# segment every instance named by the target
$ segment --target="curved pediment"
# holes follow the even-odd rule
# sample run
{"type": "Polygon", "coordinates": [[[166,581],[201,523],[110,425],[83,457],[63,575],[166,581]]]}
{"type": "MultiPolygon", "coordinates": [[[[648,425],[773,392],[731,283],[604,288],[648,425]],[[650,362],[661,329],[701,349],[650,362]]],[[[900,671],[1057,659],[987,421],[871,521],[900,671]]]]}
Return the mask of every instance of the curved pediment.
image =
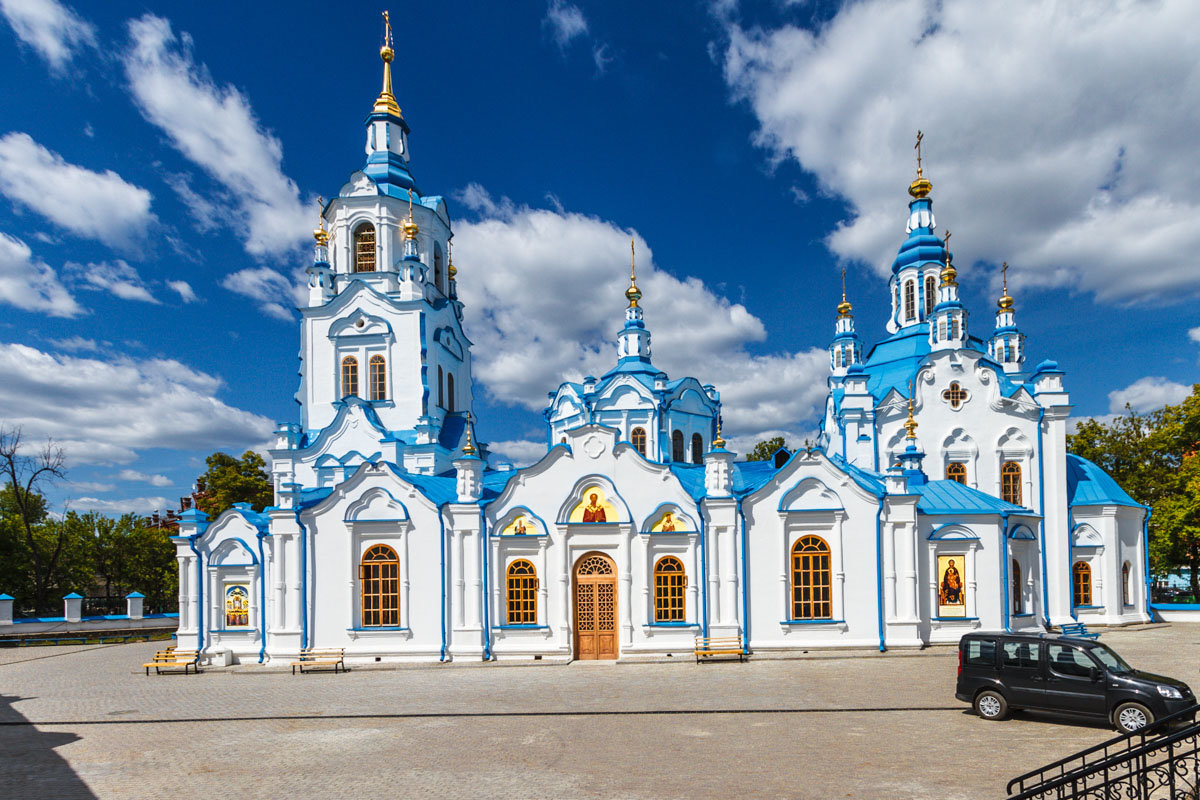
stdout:
{"type": "Polygon", "coordinates": [[[807,477],[798,482],[784,494],[781,500],[779,511],[820,511],[840,510],[844,507],[839,496],[823,482],[819,478],[807,477]]]}
{"type": "Polygon", "coordinates": [[[1007,457],[1031,457],[1033,453],[1033,447],[1028,437],[1016,428],[1010,428],[997,440],[997,451],[1007,457]]]}
{"type": "Polygon", "coordinates": [[[662,534],[677,533],[686,533],[698,531],[698,525],[691,515],[687,514],[678,504],[668,502],[660,505],[644,520],[640,528],[642,533],[662,534]]]}
{"type": "Polygon", "coordinates": [[[387,336],[393,334],[392,325],[383,317],[370,314],[359,308],[357,308],[332,324],[329,330],[329,338],[333,339],[351,336],[387,336]]]}
{"type": "Polygon", "coordinates": [[[932,541],[952,540],[969,541],[977,541],[979,538],[971,529],[963,525],[956,523],[950,523],[942,526],[936,529],[929,535],[928,539],[932,541]]]}
{"type": "Polygon", "coordinates": [[[1104,543],[1100,534],[1089,524],[1083,523],[1076,526],[1072,534],[1074,547],[1102,547],[1104,543]]]}
{"type": "Polygon", "coordinates": [[[611,481],[605,477],[593,475],[578,480],[559,510],[557,522],[564,523],[599,524],[628,523],[631,518],[628,506],[616,491],[611,481]]]}
{"type": "Polygon", "coordinates": [[[464,348],[462,342],[452,329],[447,325],[434,332],[434,341],[441,345],[448,353],[460,361],[464,360],[464,348]]]}
{"type": "Polygon", "coordinates": [[[232,538],[222,542],[210,555],[209,562],[210,566],[251,566],[258,563],[253,551],[241,538],[232,538]]]}
{"type": "Polygon", "coordinates": [[[339,190],[339,197],[366,196],[378,195],[378,186],[374,180],[361,171],[356,171],[350,175],[349,179],[339,190]]]}
{"type": "Polygon", "coordinates": [[[364,492],[347,507],[344,522],[395,522],[408,521],[410,517],[406,506],[398,500],[387,490],[381,487],[372,487],[364,492]]]}
{"type": "Polygon", "coordinates": [[[678,399],[671,403],[671,409],[701,415],[710,414],[714,409],[714,404],[699,391],[693,388],[688,388],[682,392],[678,399]]]}
{"type": "Polygon", "coordinates": [[[634,382],[621,384],[609,389],[603,396],[596,401],[596,410],[630,410],[648,408],[653,408],[655,404],[654,400],[647,390],[640,383],[634,382]]]}

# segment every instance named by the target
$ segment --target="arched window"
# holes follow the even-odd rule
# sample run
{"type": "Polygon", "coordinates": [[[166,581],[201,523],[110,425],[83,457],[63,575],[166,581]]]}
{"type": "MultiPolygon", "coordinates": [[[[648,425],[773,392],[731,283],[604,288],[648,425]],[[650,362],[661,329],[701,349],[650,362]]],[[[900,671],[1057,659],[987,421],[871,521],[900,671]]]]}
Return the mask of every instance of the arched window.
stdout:
{"type": "Polygon", "coordinates": [[[455,411],[455,383],[453,374],[447,374],[446,379],[447,410],[451,412],[455,411]]]}
{"type": "Polygon", "coordinates": [[[356,228],[353,235],[354,247],[354,272],[371,272],[376,271],[376,238],[374,226],[369,223],[363,223],[356,228]]]}
{"type": "Polygon", "coordinates": [[[1078,606],[1090,606],[1092,602],[1092,585],[1090,564],[1080,561],[1073,564],[1073,605],[1078,606]]]}
{"type": "Polygon", "coordinates": [[[801,536],[792,549],[792,619],[832,619],[832,604],[830,550],[825,541],[818,536],[801,536]]]}
{"type": "Polygon", "coordinates": [[[437,404],[439,408],[445,408],[443,387],[444,383],[444,377],[443,368],[439,365],[437,369],[437,404]]]}
{"type": "Polygon", "coordinates": [[[640,427],[635,427],[631,432],[631,442],[637,451],[644,457],[646,453],[647,441],[646,431],[640,427]]]}
{"type": "Polygon", "coordinates": [[[685,449],[683,432],[676,430],[672,434],[672,460],[676,462],[683,462],[685,459],[685,449]]]}
{"type": "Polygon", "coordinates": [[[1021,466],[1018,462],[1008,461],[1002,464],[1001,471],[1001,499],[1016,505],[1022,505],[1021,466]]]}
{"type": "Polygon", "coordinates": [[[443,259],[442,252],[440,245],[434,244],[434,282],[436,287],[441,291],[445,292],[445,288],[443,282],[443,259]]]}
{"type": "Polygon", "coordinates": [[[904,283],[904,316],[906,320],[913,320],[916,316],[915,281],[909,280],[904,283]]]}
{"type": "Polygon", "coordinates": [[[654,605],[656,622],[681,622],[686,620],[685,605],[685,591],[687,580],[682,561],[672,556],[664,556],[654,566],[654,605]]]}
{"type": "Polygon", "coordinates": [[[946,334],[947,330],[946,325],[946,321],[943,319],[938,322],[938,330],[937,339],[940,341],[944,341],[946,338],[946,334]]]}
{"type": "Polygon", "coordinates": [[[932,314],[936,301],[936,280],[934,276],[930,275],[925,278],[924,286],[925,288],[925,296],[924,300],[925,314],[927,317],[932,314]]]}
{"type": "Polygon", "coordinates": [[[1132,605],[1131,598],[1131,586],[1130,582],[1131,572],[1131,566],[1129,561],[1124,561],[1122,568],[1121,584],[1122,604],[1126,606],[1132,605]]]}
{"type": "Polygon", "coordinates": [[[959,337],[959,321],[957,316],[951,316],[949,323],[950,326],[949,331],[949,338],[956,339],[959,337]]]}
{"type": "Polygon", "coordinates": [[[691,440],[692,462],[696,464],[700,464],[703,463],[703,438],[699,433],[693,435],[691,440]]]}
{"type": "Polygon", "coordinates": [[[508,566],[506,585],[506,624],[537,625],[537,599],[538,581],[535,567],[530,561],[522,559],[513,562],[508,566]]]}
{"type": "Polygon", "coordinates": [[[358,392],[358,363],[356,358],[352,356],[346,356],[341,363],[341,374],[342,396],[357,396],[358,392]]]}
{"type": "Polygon", "coordinates": [[[946,466],[946,479],[954,481],[965,485],[967,481],[967,476],[966,465],[961,462],[949,462],[946,466]]]}
{"type": "Polygon", "coordinates": [[[360,562],[359,573],[361,596],[361,623],[363,627],[386,626],[399,626],[399,560],[395,550],[385,545],[375,545],[368,549],[360,562]]]}
{"type": "Polygon", "coordinates": [[[1012,599],[1012,614],[1023,614],[1023,590],[1021,578],[1021,569],[1018,561],[1013,558],[1011,568],[1011,586],[1010,591],[1012,599]]]}
{"type": "Polygon", "coordinates": [[[369,360],[369,374],[370,400],[382,400],[386,399],[386,364],[384,356],[380,355],[372,355],[369,360]]]}

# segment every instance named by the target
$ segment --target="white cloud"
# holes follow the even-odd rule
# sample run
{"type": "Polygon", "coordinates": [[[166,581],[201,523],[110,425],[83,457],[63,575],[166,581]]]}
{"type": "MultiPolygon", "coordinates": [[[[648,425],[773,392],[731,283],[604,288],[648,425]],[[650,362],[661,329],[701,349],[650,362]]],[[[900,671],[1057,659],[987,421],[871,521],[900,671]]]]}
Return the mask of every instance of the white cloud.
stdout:
{"type": "Polygon", "coordinates": [[[58,154],[46,149],[26,133],[12,132],[0,138],[0,193],[36,211],[60,226],[80,236],[95,239],[113,247],[128,248],[143,238],[147,229],[156,219],[150,210],[152,196],[150,192],[126,181],[113,171],[96,172],[67,162],[58,154]]]}
{"type": "Polygon", "coordinates": [[[79,336],[75,336],[65,339],[55,340],[51,340],[49,344],[59,350],[70,352],[98,352],[103,348],[111,347],[111,342],[101,342],[79,336]]]}
{"type": "Polygon", "coordinates": [[[173,481],[165,476],[160,474],[149,474],[131,469],[124,469],[117,473],[117,479],[124,481],[148,483],[157,487],[164,487],[172,485],[173,481]]]}
{"type": "Polygon", "coordinates": [[[548,7],[547,14],[543,21],[543,25],[548,28],[555,43],[560,50],[564,50],[574,38],[587,35],[588,29],[588,24],[581,10],[575,5],[565,0],[551,0],[548,7]]]}
{"type": "Polygon", "coordinates": [[[62,285],[56,272],[42,261],[33,257],[30,248],[22,241],[0,232],[0,303],[7,303],[26,310],[44,312],[52,316],[63,317],[73,317],[85,313],[85,309],[79,305],[67,289],[62,285]]]}
{"type": "MultiPolygon", "coordinates": [[[[191,39],[186,33],[176,37],[166,19],[148,14],[129,23],[132,45],[124,55],[125,70],[135,102],[147,120],[159,127],[182,154],[205,171],[222,187],[227,199],[236,204],[240,212],[233,217],[245,226],[240,232],[246,251],[254,256],[283,255],[294,251],[306,239],[314,212],[301,201],[298,185],[282,172],[282,146],[277,138],[261,126],[247,98],[233,85],[218,86],[204,65],[194,62],[191,39]]],[[[207,207],[199,204],[192,211],[207,207]]]]}
{"type": "MultiPolygon", "coordinates": [[[[913,138],[918,128],[925,130],[925,175],[933,180],[939,222],[953,229],[959,264],[1010,262],[1015,287],[1066,285],[1093,293],[1102,301],[1178,300],[1200,293],[1200,275],[1189,255],[1200,249],[1200,164],[1194,157],[1194,132],[1200,124],[1199,6],[1194,4],[1113,2],[1100,5],[1030,2],[1018,13],[1004,0],[866,0],[847,4],[815,32],[789,25],[765,29],[726,22],[725,76],[735,97],[746,100],[761,125],[755,139],[776,159],[795,159],[818,178],[821,190],[846,199],[851,215],[828,236],[827,245],[840,257],[870,263],[884,276],[904,235],[906,187],[913,176],[913,138]],[[1130,31],[1137,31],[1137,47],[1129,47],[1130,31]]],[[[960,268],[960,278],[972,280],[971,270],[960,268]]]]}
{"type": "Polygon", "coordinates": [[[180,280],[175,281],[167,281],[166,284],[169,288],[179,294],[182,302],[187,303],[197,302],[199,299],[192,287],[186,281],[180,280]]]}
{"type": "Polygon", "coordinates": [[[164,180],[188,209],[193,221],[193,225],[198,232],[207,233],[219,229],[222,220],[227,217],[222,206],[196,192],[192,187],[190,177],[183,174],[170,174],[162,176],[164,180]]]}
{"type": "Polygon", "coordinates": [[[1169,404],[1178,404],[1192,392],[1191,386],[1173,382],[1163,377],[1149,376],[1140,379],[1134,383],[1122,389],[1108,393],[1110,412],[1118,414],[1122,412],[1127,404],[1135,411],[1142,412],[1154,410],[1169,404]]]}
{"type": "Polygon", "coordinates": [[[244,269],[230,274],[222,280],[221,285],[234,292],[259,301],[260,310],[269,315],[284,321],[294,321],[294,316],[290,308],[301,301],[298,295],[299,289],[286,277],[277,271],[267,267],[244,269]]]}
{"type": "MultiPolygon", "coordinates": [[[[578,380],[587,374],[601,375],[616,363],[615,336],[624,321],[625,291],[629,280],[630,233],[605,220],[576,213],[513,207],[509,203],[480,196],[475,186],[475,207],[501,212],[476,222],[458,222],[455,237],[460,296],[468,307],[467,332],[475,344],[473,374],[496,400],[538,411],[546,406],[546,393],[567,379],[578,380]]],[[[766,340],[766,328],[744,307],[719,296],[696,277],[678,278],[657,268],[648,245],[637,234],[638,283],[644,293],[645,322],[651,331],[654,363],[675,378],[692,375],[704,383],[713,383],[722,393],[726,429],[732,434],[751,436],[768,429],[809,427],[825,394],[829,359],[823,349],[752,356],[746,346],[766,340]]]]}
{"type": "Polygon", "coordinates": [[[101,499],[93,497],[82,497],[68,501],[69,508],[79,512],[91,511],[109,514],[120,514],[131,513],[145,515],[157,511],[176,508],[177,502],[161,496],[155,497],[142,497],[115,499],[101,499]]]}
{"type": "Polygon", "coordinates": [[[116,485],[108,483],[88,481],[69,481],[64,484],[64,488],[69,492],[73,491],[97,493],[104,493],[112,491],[116,489],[116,485]]]}
{"type": "Polygon", "coordinates": [[[488,444],[490,453],[517,466],[528,466],[536,462],[546,455],[548,449],[545,441],[519,440],[508,440],[488,444]]]}
{"type": "Polygon", "coordinates": [[[0,11],[22,41],[31,46],[46,60],[55,71],[61,71],[81,46],[88,45],[94,46],[96,42],[95,28],[79,17],[73,10],[53,0],[0,0],[0,11]]]}
{"type": "Polygon", "coordinates": [[[1188,334],[1189,339],[1196,343],[1200,344],[1200,326],[1193,328],[1189,329],[1188,334]]]}
{"type": "Polygon", "coordinates": [[[159,304],[159,300],[155,298],[135,268],[120,258],[112,262],[92,263],[86,265],[67,263],[64,267],[64,274],[79,282],[83,287],[94,290],[106,291],[122,299],[159,304]]]}
{"type": "Polygon", "coordinates": [[[221,380],[173,360],[120,358],[108,360],[51,354],[21,344],[0,344],[0,407],[5,425],[21,427],[27,440],[34,441],[49,435],[66,448],[69,465],[88,463],[130,463],[137,457],[137,451],[144,448],[193,449],[245,448],[267,440],[274,426],[266,418],[226,404],[214,395],[222,386],[221,380]]]}

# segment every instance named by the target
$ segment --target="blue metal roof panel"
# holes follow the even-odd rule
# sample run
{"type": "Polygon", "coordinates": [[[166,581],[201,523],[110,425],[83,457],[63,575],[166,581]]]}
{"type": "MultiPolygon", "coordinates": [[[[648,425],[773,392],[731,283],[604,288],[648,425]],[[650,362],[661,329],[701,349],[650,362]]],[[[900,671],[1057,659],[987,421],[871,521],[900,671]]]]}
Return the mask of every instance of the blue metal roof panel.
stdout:
{"type": "Polygon", "coordinates": [[[1069,506],[1102,505],[1114,505],[1138,507],[1146,507],[1134,500],[1102,468],[1090,461],[1074,454],[1068,453],[1066,457],[1068,501],[1069,506]]]}
{"type": "Polygon", "coordinates": [[[909,491],[920,496],[917,506],[920,513],[938,515],[969,514],[997,514],[1017,512],[1033,513],[1028,509],[1013,504],[979,490],[951,480],[934,480],[921,485],[910,485],[909,491]]]}

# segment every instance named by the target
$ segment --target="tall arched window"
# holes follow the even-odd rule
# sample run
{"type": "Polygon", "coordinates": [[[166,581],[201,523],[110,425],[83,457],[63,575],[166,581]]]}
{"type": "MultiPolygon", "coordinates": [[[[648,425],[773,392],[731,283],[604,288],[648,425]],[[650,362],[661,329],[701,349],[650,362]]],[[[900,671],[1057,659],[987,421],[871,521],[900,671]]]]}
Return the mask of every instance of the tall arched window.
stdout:
{"type": "Polygon", "coordinates": [[[436,287],[441,291],[446,291],[443,281],[443,257],[440,245],[434,244],[434,282],[436,287]]]}
{"type": "Polygon", "coordinates": [[[810,535],[801,537],[792,548],[792,619],[832,619],[832,604],[830,550],[825,541],[819,537],[810,535]]]}
{"type": "Polygon", "coordinates": [[[353,235],[354,249],[354,272],[371,272],[376,271],[376,238],[374,226],[369,223],[363,223],[356,228],[353,235]]]}
{"type": "Polygon", "coordinates": [[[915,281],[909,280],[904,283],[904,316],[906,320],[912,320],[916,318],[915,281]]]}
{"type": "Polygon", "coordinates": [[[936,301],[936,278],[931,275],[926,277],[924,282],[925,292],[924,304],[926,317],[932,314],[936,301]]]}
{"type": "Polygon", "coordinates": [[[949,338],[956,339],[959,337],[959,321],[957,316],[952,316],[949,321],[949,338]]]}
{"type": "Polygon", "coordinates": [[[386,364],[384,356],[380,355],[372,355],[369,360],[369,374],[370,400],[382,400],[386,399],[386,364]]]}
{"type": "Polygon", "coordinates": [[[699,433],[693,434],[691,442],[692,458],[692,463],[699,464],[703,463],[703,438],[699,433]]]}
{"type": "Polygon", "coordinates": [[[455,409],[455,383],[453,374],[447,374],[446,379],[447,410],[453,412],[455,409]]]}
{"type": "Polygon", "coordinates": [[[1124,561],[1122,568],[1121,584],[1122,604],[1126,606],[1132,605],[1131,598],[1131,585],[1130,581],[1131,573],[1131,566],[1129,561],[1124,561]]]}
{"type": "Polygon", "coordinates": [[[676,462],[685,462],[685,449],[683,432],[676,430],[672,434],[672,460],[676,462]]]}
{"type": "Polygon", "coordinates": [[[1020,462],[1008,461],[1002,464],[1001,471],[1001,499],[1016,505],[1022,505],[1021,468],[1020,462]]]}
{"type": "Polygon", "coordinates": [[[537,625],[537,599],[538,581],[535,567],[530,561],[522,559],[513,562],[508,566],[506,582],[506,624],[537,625]]]}
{"type": "Polygon", "coordinates": [[[963,462],[949,462],[946,466],[946,479],[954,481],[965,485],[967,481],[966,466],[963,462]]]}
{"type": "Polygon", "coordinates": [[[679,559],[672,556],[664,556],[654,566],[654,605],[656,622],[681,622],[686,620],[685,605],[685,590],[687,582],[683,564],[679,559]]]}
{"type": "Polygon", "coordinates": [[[1078,606],[1090,606],[1092,602],[1092,582],[1090,565],[1082,560],[1073,564],[1073,605],[1078,606]]]}
{"type": "Polygon", "coordinates": [[[361,623],[363,627],[388,626],[399,626],[399,560],[395,550],[385,545],[374,545],[362,557],[359,568],[361,599],[361,623]]]}
{"type": "Polygon", "coordinates": [[[438,407],[443,408],[445,407],[444,398],[444,392],[443,388],[444,384],[444,377],[443,368],[439,365],[437,369],[437,403],[438,407]]]}
{"type": "Polygon", "coordinates": [[[642,456],[646,456],[647,438],[646,431],[640,427],[634,427],[631,432],[631,442],[635,448],[642,456]]]}
{"type": "Polygon", "coordinates": [[[356,358],[352,356],[346,356],[341,363],[341,374],[342,396],[357,396],[358,392],[358,363],[356,358]]]}
{"type": "Polygon", "coordinates": [[[1023,590],[1021,576],[1021,569],[1018,561],[1013,558],[1011,568],[1011,586],[1010,591],[1012,599],[1012,614],[1023,614],[1023,590]]]}

